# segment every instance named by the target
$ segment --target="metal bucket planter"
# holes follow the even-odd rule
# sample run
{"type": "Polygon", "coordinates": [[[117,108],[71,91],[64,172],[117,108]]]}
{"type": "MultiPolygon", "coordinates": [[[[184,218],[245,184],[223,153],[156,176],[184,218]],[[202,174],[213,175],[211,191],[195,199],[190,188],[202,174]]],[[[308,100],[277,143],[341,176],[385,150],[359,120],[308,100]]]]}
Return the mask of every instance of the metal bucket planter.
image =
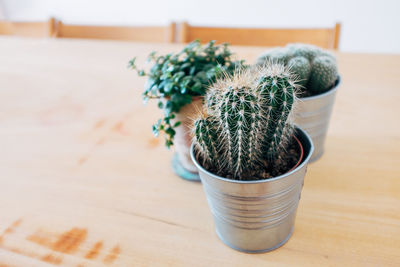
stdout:
{"type": "Polygon", "coordinates": [[[310,137],[302,129],[296,128],[296,135],[302,145],[304,153],[302,161],[296,168],[283,175],[266,180],[244,181],[233,180],[221,177],[209,172],[203,168],[195,158],[194,146],[191,147],[191,157],[199,171],[200,176],[209,205],[214,218],[217,235],[227,245],[237,250],[250,253],[256,253],[269,251],[278,248],[288,241],[293,231],[297,208],[308,163],[313,152],[313,145],[310,137]]]}
{"type": "Polygon", "coordinates": [[[323,153],[325,140],[327,133],[330,119],[335,99],[336,94],[340,81],[340,76],[335,83],[334,87],[325,93],[314,96],[301,98],[296,107],[296,111],[295,122],[299,127],[303,129],[309,134],[312,139],[315,149],[310,161],[311,162],[315,161],[321,157],[323,153]]]}

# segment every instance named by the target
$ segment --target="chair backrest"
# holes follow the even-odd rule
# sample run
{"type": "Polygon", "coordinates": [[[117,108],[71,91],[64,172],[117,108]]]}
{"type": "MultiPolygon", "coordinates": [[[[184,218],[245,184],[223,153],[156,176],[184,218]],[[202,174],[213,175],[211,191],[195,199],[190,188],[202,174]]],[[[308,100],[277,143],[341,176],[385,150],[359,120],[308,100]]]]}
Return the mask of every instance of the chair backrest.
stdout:
{"type": "Polygon", "coordinates": [[[207,42],[211,40],[215,40],[220,43],[223,42],[227,42],[233,45],[274,46],[282,46],[288,43],[298,42],[312,44],[328,49],[338,49],[341,24],[340,23],[336,23],[335,27],[331,28],[295,29],[282,29],[242,28],[201,27],[191,26],[184,22],[180,26],[179,42],[186,43],[198,39],[202,42],[207,42]]]}
{"type": "Polygon", "coordinates": [[[50,18],[47,22],[18,22],[4,21],[0,21],[0,34],[7,35],[12,35],[30,37],[49,37],[53,36],[54,32],[54,18],[50,18]]]}
{"type": "Polygon", "coordinates": [[[115,26],[100,26],[78,25],[67,25],[59,21],[56,27],[56,38],[83,38],[100,39],[123,40],[153,42],[174,42],[175,36],[175,23],[170,23],[170,25],[164,27],[160,26],[145,26],[137,27],[115,26]]]}

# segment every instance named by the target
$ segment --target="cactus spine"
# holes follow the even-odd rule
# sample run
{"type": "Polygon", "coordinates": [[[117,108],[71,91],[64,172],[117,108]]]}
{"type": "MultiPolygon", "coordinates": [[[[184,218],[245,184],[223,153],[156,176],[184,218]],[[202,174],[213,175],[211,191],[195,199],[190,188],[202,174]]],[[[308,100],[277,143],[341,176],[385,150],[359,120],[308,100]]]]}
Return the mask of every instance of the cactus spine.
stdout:
{"type": "Polygon", "coordinates": [[[233,77],[229,77],[219,81],[208,90],[206,99],[219,99],[218,103],[214,103],[210,108],[209,102],[204,104],[208,112],[206,117],[199,118],[194,125],[194,142],[201,159],[205,167],[210,166],[219,174],[226,174],[237,179],[244,179],[249,171],[259,166],[261,161],[276,159],[285,148],[292,135],[290,117],[295,98],[296,82],[286,67],[281,64],[269,62],[264,68],[255,70],[244,70],[240,73],[236,73],[233,77]],[[205,129],[205,125],[209,125],[213,123],[208,129],[213,129],[211,133],[205,129]]]}

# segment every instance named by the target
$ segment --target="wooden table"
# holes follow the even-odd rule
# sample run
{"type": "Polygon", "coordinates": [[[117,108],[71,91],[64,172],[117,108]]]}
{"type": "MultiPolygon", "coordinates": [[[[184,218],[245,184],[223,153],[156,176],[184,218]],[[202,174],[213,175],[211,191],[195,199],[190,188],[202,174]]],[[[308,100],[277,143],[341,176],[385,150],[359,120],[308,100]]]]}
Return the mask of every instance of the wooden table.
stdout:
{"type": "MultiPolygon", "coordinates": [[[[214,231],[212,219],[201,184],[185,181],[175,176],[170,167],[172,152],[165,149],[162,139],[152,138],[151,125],[161,114],[154,103],[143,107],[140,95],[145,81],[126,68],[128,60],[134,56],[139,56],[139,64],[144,63],[147,54],[153,50],[164,52],[180,50],[180,45],[152,44],[104,41],[19,39],[1,37],[0,45],[0,266],[49,266],[53,264],[67,266],[268,266],[276,265],[333,266],[400,266],[400,55],[337,54],[343,82],[338,93],[326,145],[326,151],[322,159],[309,166],[293,236],[286,245],[272,252],[254,255],[240,253],[229,248],[219,241],[214,231]]],[[[263,48],[233,47],[240,57],[253,61],[263,48]]]]}

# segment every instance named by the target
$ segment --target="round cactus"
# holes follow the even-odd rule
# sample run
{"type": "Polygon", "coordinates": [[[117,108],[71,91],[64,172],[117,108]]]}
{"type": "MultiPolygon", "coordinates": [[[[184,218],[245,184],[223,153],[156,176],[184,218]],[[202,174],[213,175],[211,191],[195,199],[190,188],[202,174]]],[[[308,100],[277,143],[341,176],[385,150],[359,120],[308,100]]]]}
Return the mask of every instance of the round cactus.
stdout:
{"type": "Polygon", "coordinates": [[[311,73],[312,69],[311,65],[308,59],[304,57],[300,56],[299,56],[291,58],[288,62],[288,65],[293,73],[297,74],[298,76],[299,81],[298,82],[301,86],[305,87],[307,83],[311,73]]]}
{"type": "Polygon", "coordinates": [[[314,95],[322,93],[328,90],[332,87],[338,76],[336,59],[333,54],[314,45],[302,44],[289,44],[285,47],[279,48],[275,48],[265,53],[258,58],[256,65],[261,66],[271,59],[282,63],[290,67],[292,72],[299,76],[299,83],[303,88],[303,92],[307,90],[309,95],[314,95]]]}
{"type": "Polygon", "coordinates": [[[308,85],[308,90],[315,94],[319,94],[324,92],[332,87],[337,79],[338,73],[336,62],[329,56],[319,56],[314,59],[312,63],[313,65],[308,85]]]}
{"type": "Polygon", "coordinates": [[[293,58],[294,57],[304,57],[311,61],[317,56],[320,55],[321,51],[321,49],[313,45],[305,44],[301,44],[297,43],[295,44],[289,44],[287,45],[287,49],[293,58]]]}
{"type": "Polygon", "coordinates": [[[287,64],[287,63],[291,56],[288,49],[284,48],[274,48],[270,50],[261,55],[257,60],[256,64],[261,67],[268,61],[276,62],[278,63],[287,64]]]}

